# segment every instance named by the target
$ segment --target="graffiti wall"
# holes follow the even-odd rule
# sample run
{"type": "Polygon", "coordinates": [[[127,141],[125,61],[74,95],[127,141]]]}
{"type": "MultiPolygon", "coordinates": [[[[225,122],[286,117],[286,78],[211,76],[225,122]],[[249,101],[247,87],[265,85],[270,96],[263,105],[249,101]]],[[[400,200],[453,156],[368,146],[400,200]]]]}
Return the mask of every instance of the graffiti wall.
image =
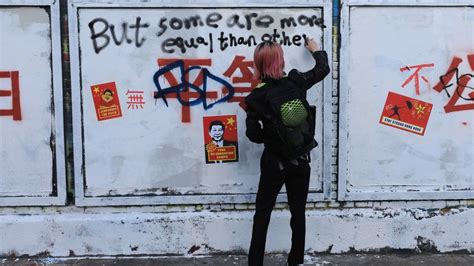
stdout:
{"type": "MultiPolygon", "coordinates": [[[[61,149],[63,140],[62,135],[62,105],[56,111],[55,100],[61,101],[61,87],[53,90],[54,79],[61,79],[60,71],[57,77],[53,78],[53,66],[59,58],[53,57],[53,43],[52,35],[57,41],[58,33],[52,30],[52,15],[56,14],[57,8],[53,12],[49,6],[35,7],[5,7],[0,5],[0,33],[1,37],[0,48],[0,198],[0,204],[21,204],[22,200],[14,201],[8,201],[16,197],[43,198],[58,196],[58,187],[64,197],[64,166],[61,149]],[[56,126],[60,128],[58,133],[56,126]],[[61,179],[59,186],[58,179],[61,179]]],[[[34,205],[38,203],[33,200],[29,204],[34,205]]]]}
{"type": "MultiPolygon", "coordinates": [[[[245,135],[245,106],[244,99],[259,82],[253,78],[253,49],[264,40],[276,40],[283,45],[286,58],[286,71],[296,68],[303,71],[313,68],[315,62],[304,47],[304,37],[312,37],[321,44],[323,36],[322,8],[222,8],[214,9],[192,8],[169,9],[163,8],[122,8],[109,9],[95,8],[78,8],[77,21],[79,54],[80,76],[80,98],[73,98],[73,104],[80,105],[74,112],[76,134],[81,134],[83,139],[82,154],[82,171],[79,182],[85,197],[202,194],[247,194],[256,193],[259,177],[259,162],[263,146],[249,142],[245,135]]],[[[322,191],[322,148],[313,150],[311,191],[322,191]]],[[[322,143],[323,85],[318,85],[309,91],[310,103],[317,105],[318,142],[322,143]]]]}
{"type": "Polygon", "coordinates": [[[343,44],[342,58],[345,62],[341,74],[341,127],[340,194],[345,198],[361,199],[378,198],[420,198],[465,196],[473,190],[474,136],[474,83],[472,79],[474,72],[474,8],[464,6],[439,7],[417,6],[393,7],[381,6],[355,6],[345,6],[343,35],[348,37],[343,44]],[[460,191],[457,195],[445,192],[460,191]],[[430,195],[422,192],[437,192],[430,195]]]}

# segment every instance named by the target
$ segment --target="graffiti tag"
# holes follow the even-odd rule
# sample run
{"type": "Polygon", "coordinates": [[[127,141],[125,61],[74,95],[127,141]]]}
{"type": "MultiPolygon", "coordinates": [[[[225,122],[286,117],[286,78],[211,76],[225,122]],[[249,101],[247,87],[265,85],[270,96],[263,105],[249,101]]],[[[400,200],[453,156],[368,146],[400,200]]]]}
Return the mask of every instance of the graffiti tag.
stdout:
{"type": "Polygon", "coordinates": [[[206,111],[217,104],[226,102],[234,96],[234,89],[232,85],[225,80],[211,73],[207,68],[201,65],[210,65],[211,59],[190,59],[186,60],[166,59],[164,60],[158,60],[159,65],[168,63],[154,74],[153,80],[157,90],[154,95],[155,99],[162,99],[166,106],[168,106],[168,98],[176,98],[182,106],[182,122],[190,122],[190,107],[201,104],[206,111]],[[208,92],[208,85],[209,81],[213,81],[219,83],[226,89],[227,93],[219,99],[216,91],[208,92]],[[198,76],[194,82],[189,82],[189,74],[198,70],[198,76]],[[170,85],[169,87],[162,86],[159,78],[163,76],[167,80],[170,85]],[[179,79],[176,78],[171,71],[177,69],[179,72],[179,79]],[[210,104],[207,99],[217,99],[210,104]]]}

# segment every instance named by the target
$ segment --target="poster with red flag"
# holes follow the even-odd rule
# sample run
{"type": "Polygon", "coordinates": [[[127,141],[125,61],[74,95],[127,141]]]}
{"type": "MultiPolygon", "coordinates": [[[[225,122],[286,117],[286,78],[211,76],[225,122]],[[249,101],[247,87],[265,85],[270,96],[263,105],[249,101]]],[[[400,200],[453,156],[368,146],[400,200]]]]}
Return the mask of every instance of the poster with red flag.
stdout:
{"type": "Polygon", "coordinates": [[[237,123],[237,115],[224,115],[222,116],[215,116],[203,117],[204,144],[205,150],[205,160],[207,164],[213,163],[238,162],[238,146],[237,123]]]}
{"type": "Polygon", "coordinates": [[[94,102],[97,118],[100,121],[115,118],[121,117],[122,113],[119,99],[115,82],[106,83],[94,85],[91,86],[91,90],[94,102]]]}
{"type": "Polygon", "coordinates": [[[432,104],[392,92],[389,92],[383,110],[379,123],[403,130],[423,136],[426,130],[426,128],[432,109],[432,104]]]}

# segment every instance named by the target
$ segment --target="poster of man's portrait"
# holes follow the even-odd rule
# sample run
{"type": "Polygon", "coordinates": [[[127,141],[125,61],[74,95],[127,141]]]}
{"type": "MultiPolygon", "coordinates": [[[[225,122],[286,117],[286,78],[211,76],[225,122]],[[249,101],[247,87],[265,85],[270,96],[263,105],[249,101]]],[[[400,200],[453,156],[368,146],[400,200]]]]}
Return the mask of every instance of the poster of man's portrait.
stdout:
{"type": "Polygon", "coordinates": [[[225,115],[223,116],[217,116],[203,117],[204,142],[205,154],[205,159],[206,163],[213,163],[238,162],[238,146],[237,123],[237,119],[236,115],[225,115]]]}

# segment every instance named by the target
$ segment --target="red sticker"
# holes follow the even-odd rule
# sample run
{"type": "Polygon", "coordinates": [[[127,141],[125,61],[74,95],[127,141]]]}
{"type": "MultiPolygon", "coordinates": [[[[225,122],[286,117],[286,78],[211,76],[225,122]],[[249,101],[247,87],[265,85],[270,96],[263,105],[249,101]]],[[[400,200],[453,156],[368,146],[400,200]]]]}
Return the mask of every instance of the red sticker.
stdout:
{"type": "Polygon", "coordinates": [[[111,82],[107,83],[93,85],[91,86],[91,90],[97,115],[97,119],[100,121],[114,118],[121,117],[122,115],[119,98],[117,93],[117,89],[115,83],[116,82],[111,82]]]}
{"type": "Polygon", "coordinates": [[[238,161],[238,146],[237,123],[237,119],[236,115],[227,115],[223,116],[203,117],[204,141],[205,157],[206,163],[236,162],[238,161]]]}
{"type": "Polygon", "coordinates": [[[432,110],[432,104],[391,92],[389,92],[385,104],[379,123],[397,128],[423,136],[432,110]]]}

